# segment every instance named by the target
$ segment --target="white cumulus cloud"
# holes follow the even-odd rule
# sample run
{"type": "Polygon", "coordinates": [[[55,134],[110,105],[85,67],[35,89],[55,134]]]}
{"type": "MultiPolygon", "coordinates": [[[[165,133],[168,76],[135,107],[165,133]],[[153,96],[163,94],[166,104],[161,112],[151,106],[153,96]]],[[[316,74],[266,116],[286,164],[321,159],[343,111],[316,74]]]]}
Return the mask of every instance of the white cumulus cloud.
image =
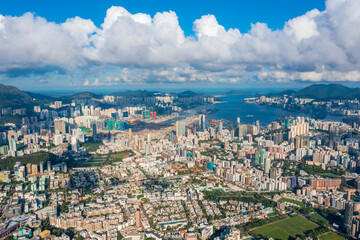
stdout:
{"type": "Polygon", "coordinates": [[[287,21],[282,29],[272,30],[264,23],[252,24],[250,31],[242,34],[237,28],[226,29],[218,23],[215,15],[205,15],[194,21],[193,29],[195,37],[185,36],[175,12],[158,12],[153,17],[145,13],[131,13],[122,7],[114,6],[108,9],[104,21],[99,28],[90,20],[77,17],[68,19],[63,23],[57,24],[29,13],[17,17],[0,15],[0,72],[4,76],[17,71],[51,71],[55,69],[67,73],[79,68],[84,72],[95,66],[114,66],[121,72],[118,76],[104,73],[104,78],[98,77],[92,81],[86,80],[81,84],[89,86],[109,85],[134,82],[192,82],[196,81],[223,82],[238,82],[245,78],[266,81],[359,81],[360,55],[360,0],[326,0],[326,10],[322,11],[315,9],[287,21]]]}

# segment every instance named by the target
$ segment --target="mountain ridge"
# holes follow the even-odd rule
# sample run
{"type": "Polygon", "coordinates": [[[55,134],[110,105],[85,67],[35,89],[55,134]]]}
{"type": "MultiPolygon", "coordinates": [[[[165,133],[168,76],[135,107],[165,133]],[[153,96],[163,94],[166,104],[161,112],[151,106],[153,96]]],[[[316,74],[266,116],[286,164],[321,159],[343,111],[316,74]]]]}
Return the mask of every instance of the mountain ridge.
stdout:
{"type": "Polygon", "coordinates": [[[28,107],[34,104],[34,100],[33,99],[30,95],[23,91],[13,86],[8,85],[0,84],[0,108],[9,107],[17,107],[21,106],[28,107]]]}
{"type": "Polygon", "coordinates": [[[287,95],[295,97],[307,98],[311,98],[317,100],[324,100],[335,99],[342,100],[349,99],[360,98],[360,88],[352,88],[345,86],[341,84],[313,84],[297,91],[291,90],[281,91],[283,92],[269,94],[269,96],[280,96],[287,95]]]}

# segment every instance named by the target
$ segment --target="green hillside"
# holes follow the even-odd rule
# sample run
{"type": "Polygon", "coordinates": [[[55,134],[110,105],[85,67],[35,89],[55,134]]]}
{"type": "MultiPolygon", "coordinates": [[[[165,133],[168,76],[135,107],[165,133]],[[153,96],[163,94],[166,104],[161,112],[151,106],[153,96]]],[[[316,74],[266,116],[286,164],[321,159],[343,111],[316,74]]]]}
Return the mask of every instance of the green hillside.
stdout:
{"type": "MultiPolygon", "coordinates": [[[[360,88],[350,88],[340,84],[314,84],[298,91],[295,91],[289,90],[275,94],[276,95],[278,96],[289,95],[296,97],[307,98],[312,98],[317,100],[342,99],[349,99],[360,98],[360,88]]],[[[270,96],[274,96],[275,95],[274,94],[270,94],[270,96]]]]}
{"type": "Polygon", "coordinates": [[[28,107],[34,105],[34,101],[33,100],[28,94],[22,91],[15,87],[6,85],[0,84],[0,108],[7,107],[28,107]]]}

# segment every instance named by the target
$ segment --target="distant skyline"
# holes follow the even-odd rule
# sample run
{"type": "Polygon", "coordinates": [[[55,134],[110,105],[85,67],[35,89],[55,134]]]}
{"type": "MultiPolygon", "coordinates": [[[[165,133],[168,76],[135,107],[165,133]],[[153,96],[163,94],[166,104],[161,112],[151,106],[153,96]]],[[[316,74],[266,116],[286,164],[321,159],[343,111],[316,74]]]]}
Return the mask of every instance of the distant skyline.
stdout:
{"type": "Polygon", "coordinates": [[[360,80],[360,0],[334,0],[320,1],[316,0],[272,1],[265,0],[243,1],[151,1],[120,0],[116,1],[39,1],[14,0],[0,2],[0,83],[16,86],[24,90],[79,90],[164,89],[237,88],[241,89],[260,88],[299,88],[315,83],[323,83],[336,82],[355,88],[360,80]]]}

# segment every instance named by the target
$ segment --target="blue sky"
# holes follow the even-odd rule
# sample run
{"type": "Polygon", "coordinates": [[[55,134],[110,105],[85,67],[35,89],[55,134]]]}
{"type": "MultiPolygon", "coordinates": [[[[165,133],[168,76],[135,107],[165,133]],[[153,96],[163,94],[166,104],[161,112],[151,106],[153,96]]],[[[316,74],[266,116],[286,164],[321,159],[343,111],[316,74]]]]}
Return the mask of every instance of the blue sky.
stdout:
{"type": "Polygon", "coordinates": [[[103,0],[64,0],[60,1],[48,0],[13,0],[9,1],[0,1],[0,14],[5,15],[19,16],[27,12],[32,12],[39,16],[45,17],[47,20],[59,23],[66,21],[66,19],[76,16],[87,19],[91,19],[98,27],[103,22],[107,9],[112,6],[122,6],[132,13],[144,12],[153,15],[160,12],[172,10],[178,14],[180,24],[186,35],[193,35],[193,21],[203,15],[214,14],[218,20],[218,22],[226,28],[238,28],[242,32],[247,32],[250,28],[250,23],[263,22],[267,23],[270,28],[275,29],[282,28],[285,22],[290,19],[303,14],[310,10],[316,8],[323,11],[325,7],[325,0],[250,0],[195,1],[193,0],[150,0],[103,0]]]}
{"type": "Polygon", "coordinates": [[[12,0],[0,2],[0,83],[14,85],[26,90],[73,89],[89,90],[94,89],[144,89],[169,88],[173,89],[206,88],[299,88],[315,82],[338,82],[351,86],[357,86],[360,79],[360,52],[358,45],[360,38],[360,0],[307,0],[197,1],[167,1],[163,0],[143,1],[126,0],[92,1],[75,0],[69,1],[12,0]]]}

